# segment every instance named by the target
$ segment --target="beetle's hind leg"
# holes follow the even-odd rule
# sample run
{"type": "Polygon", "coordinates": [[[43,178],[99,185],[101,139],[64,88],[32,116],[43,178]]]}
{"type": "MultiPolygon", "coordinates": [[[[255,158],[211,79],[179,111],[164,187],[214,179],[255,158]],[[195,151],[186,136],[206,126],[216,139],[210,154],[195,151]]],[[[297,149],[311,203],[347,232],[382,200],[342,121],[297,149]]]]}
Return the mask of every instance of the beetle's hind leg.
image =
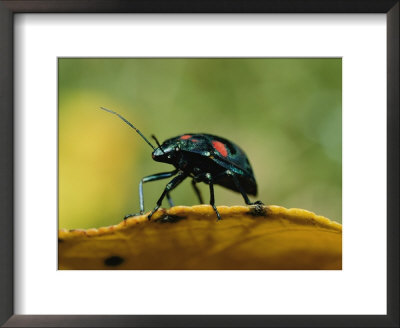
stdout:
{"type": "Polygon", "coordinates": [[[246,204],[249,205],[265,205],[260,201],[251,202],[248,197],[247,194],[241,185],[238,178],[237,177],[234,173],[229,170],[225,173],[231,176],[233,180],[235,185],[239,191],[242,195],[246,204]]]}
{"type": "Polygon", "coordinates": [[[191,181],[192,185],[193,189],[194,189],[197,196],[199,200],[200,204],[204,204],[204,202],[200,191],[196,184],[197,183],[194,179],[191,181]]]}

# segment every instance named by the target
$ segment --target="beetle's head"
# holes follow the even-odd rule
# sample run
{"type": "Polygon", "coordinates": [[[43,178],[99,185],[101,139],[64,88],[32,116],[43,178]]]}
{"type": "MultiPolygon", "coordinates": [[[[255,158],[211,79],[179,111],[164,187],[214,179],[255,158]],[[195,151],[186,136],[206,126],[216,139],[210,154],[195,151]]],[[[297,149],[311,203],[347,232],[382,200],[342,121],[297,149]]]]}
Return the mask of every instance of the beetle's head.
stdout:
{"type": "Polygon", "coordinates": [[[175,143],[167,141],[160,145],[157,140],[158,148],[155,149],[152,153],[152,157],[155,161],[173,164],[173,165],[178,163],[180,158],[181,153],[180,152],[179,143],[178,145],[175,143]]]}

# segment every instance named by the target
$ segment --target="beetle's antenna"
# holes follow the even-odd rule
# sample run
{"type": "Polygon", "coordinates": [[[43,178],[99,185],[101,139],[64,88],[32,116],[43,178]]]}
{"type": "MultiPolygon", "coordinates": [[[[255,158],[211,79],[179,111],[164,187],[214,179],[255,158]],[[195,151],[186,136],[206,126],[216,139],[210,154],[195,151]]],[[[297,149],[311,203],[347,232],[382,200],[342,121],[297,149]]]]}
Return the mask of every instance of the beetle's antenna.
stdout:
{"type": "Polygon", "coordinates": [[[165,155],[165,153],[162,148],[158,140],[157,139],[154,134],[150,136],[155,140],[155,141],[158,146],[164,155],[165,155]]]}
{"type": "Polygon", "coordinates": [[[108,112],[116,115],[120,118],[127,124],[135,130],[153,149],[154,150],[156,149],[142,133],[134,126],[127,120],[122,116],[116,112],[106,108],[102,107],[99,108],[108,112]]]}

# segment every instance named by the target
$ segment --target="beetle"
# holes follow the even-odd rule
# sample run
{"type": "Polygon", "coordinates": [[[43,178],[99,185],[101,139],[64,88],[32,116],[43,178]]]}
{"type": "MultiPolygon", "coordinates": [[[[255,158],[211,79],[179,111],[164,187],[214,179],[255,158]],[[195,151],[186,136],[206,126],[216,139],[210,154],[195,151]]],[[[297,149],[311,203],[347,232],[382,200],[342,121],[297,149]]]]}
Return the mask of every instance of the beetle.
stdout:
{"type": "MultiPolygon", "coordinates": [[[[209,134],[201,133],[187,133],[168,139],[161,144],[153,134],[152,137],[155,141],[158,147],[156,148],[140,131],[121,115],[114,111],[100,106],[101,109],[117,116],[137,132],[153,149],[152,156],[153,160],[166,163],[171,164],[176,168],[172,171],[159,173],[147,176],[141,179],[139,185],[139,192],[140,214],[144,214],[143,184],[149,182],[174,177],[166,186],[152,211],[148,216],[149,221],[152,216],[160,207],[164,198],[167,197],[170,207],[174,206],[169,193],[188,177],[192,178],[192,185],[200,203],[204,203],[201,193],[196,184],[200,182],[203,182],[209,185],[210,197],[210,204],[216,213],[218,221],[222,219],[215,205],[214,192],[214,184],[219,185],[234,191],[241,193],[244,200],[247,205],[263,205],[262,201],[250,202],[248,195],[257,196],[257,185],[252,168],[247,156],[241,148],[230,141],[224,138],[209,134]]],[[[125,218],[127,218],[137,214],[128,214],[125,218]]]]}

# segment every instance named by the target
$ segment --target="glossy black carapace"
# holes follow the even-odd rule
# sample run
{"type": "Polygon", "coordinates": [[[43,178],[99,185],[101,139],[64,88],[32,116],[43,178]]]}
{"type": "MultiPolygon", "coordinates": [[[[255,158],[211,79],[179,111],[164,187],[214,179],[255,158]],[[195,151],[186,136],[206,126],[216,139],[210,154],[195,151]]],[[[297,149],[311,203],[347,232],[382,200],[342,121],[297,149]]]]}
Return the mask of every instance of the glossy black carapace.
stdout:
{"type": "MultiPolygon", "coordinates": [[[[142,178],[139,184],[140,210],[140,214],[144,214],[143,183],[167,178],[174,177],[166,186],[154,209],[148,216],[149,220],[161,205],[163,199],[167,196],[170,206],[174,206],[169,193],[188,177],[192,178],[192,185],[199,199],[200,203],[204,203],[199,189],[197,188],[196,183],[203,182],[209,185],[210,193],[210,203],[214,210],[219,221],[221,217],[215,205],[214,194],[214,184],[220,185],[237,192],[241,193],[247,205],[263,204],[259,201],[252,203],[246,194],[257,196],[257,186],[253,171],[246,155],[242,149],[230,141],[214,135],[201,133],[187,133],[167,140],[160,144],[156,138],[152,136],[158,147],[154,147],[146,137],[135,127],[121,115],[111,110],[101,107],[101,109],[116,115],[138,132],[143,139],[153,148],[152,158],[156,161],[168,163],[174,166],[175,170],[168,172],[159,173],[142,178]]],[[[136,215],[131,213],[124,218],[126,218],[136,215]]]]}

